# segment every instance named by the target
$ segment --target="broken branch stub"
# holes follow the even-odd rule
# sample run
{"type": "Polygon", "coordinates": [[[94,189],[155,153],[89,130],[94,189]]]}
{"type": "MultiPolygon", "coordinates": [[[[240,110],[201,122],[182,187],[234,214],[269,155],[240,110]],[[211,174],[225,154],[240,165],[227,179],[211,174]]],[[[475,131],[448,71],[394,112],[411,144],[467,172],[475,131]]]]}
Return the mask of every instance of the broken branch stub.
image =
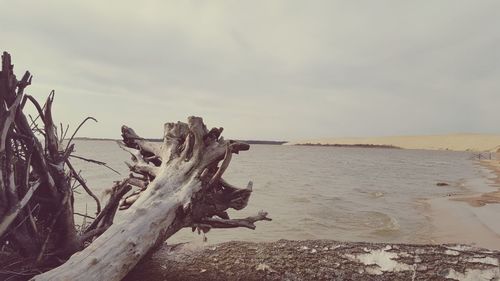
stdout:
{"type": "MultiPolygon", "coordinates": [[[[256,221],[271,220],[263,210],[258,215],[242,219],[230,219],[226,212],[227,208],[241,209],[246,206],[252,190],[250,185],[244,189],[231,185],[221,178],[230,163],[232,154],[249,149],[249,145],[241,142],[223,140],[220,136],[223,128],[215,128],[208,131],[201,117],[189,117],[187,122],[165,123],[163,143],[152,143],[138,136],[130,127],[122,126],[123,142],[121,146],[132,155],[130,183],[140,188],[121,201],[121,209],[125,209],[124,220],[116,222],[82,251],[75,254],[65,263],[59,267],[35,277],[32,280],[120,280],[133,268],[141,258],[183,227],[194,227],[203,226],[204,233],[212,227],[230,228],[235,227],[244,227],[254,229],[256,221]]],[[[92,229],[99,229],[94,224],[92,229]]]]}

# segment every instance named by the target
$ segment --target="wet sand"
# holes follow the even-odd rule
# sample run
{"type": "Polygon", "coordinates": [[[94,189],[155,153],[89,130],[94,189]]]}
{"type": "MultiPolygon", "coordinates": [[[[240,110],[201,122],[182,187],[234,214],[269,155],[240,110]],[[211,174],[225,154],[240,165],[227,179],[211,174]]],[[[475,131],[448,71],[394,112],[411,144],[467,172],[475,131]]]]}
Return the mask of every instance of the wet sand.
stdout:
{"type": "Polygon", "coordinates": [[[500,221],[499,217],[500,211],[500,160],[483,160],[478,163],[493,173],[493,178],[489,178],[490,183],[487,187],[473,184],[459,194],[441,198],[437,198],[428,200],[433,226],[433,231],[432,236],[435,243],[467,243],[491,249],[500,249],[500,221]]]}
{"type": "MultiPolygon", "coordinates": [[[[474,207],[479,207],[484,206],[490,204],[496,204],[500,203],[500,160],[481,160],[479,163],[488,169],[493,172],[494,176],[492,185],[496,190],[472,196],[453,198],[453,200],[466,202],[470,205],[474,207]]],[[[499,159],[499,157],[496,158],[499,159]]]]}

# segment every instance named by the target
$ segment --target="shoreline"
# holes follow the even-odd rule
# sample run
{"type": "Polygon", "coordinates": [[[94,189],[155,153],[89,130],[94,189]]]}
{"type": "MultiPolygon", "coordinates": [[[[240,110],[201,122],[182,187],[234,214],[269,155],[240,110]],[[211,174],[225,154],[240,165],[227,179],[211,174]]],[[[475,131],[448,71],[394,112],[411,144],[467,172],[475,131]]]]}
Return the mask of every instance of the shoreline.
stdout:
{"type": "Polygon", "coordinates": [[[500,161],[496,160],[480,160],[478,163],[482,169],[486,169],[493,178],[489,176],[486,179],[487,185],[479,183],[468,185],[465,190],[456,195],[444,197],[428,199],[427,203],[431,213],[430,217],[433,228],[432,239],[437,243],[468,243],[472,245],[493,249],[500,250],[500,222],[497,215],[500,214],[500,161]]]}
{"type": "Polygon", "coordinates": [[[375,148],[394,149],[400,149],[402,148],[396,146],[390,145],[370,144],[336,144],[338,143],[332,144],[311,143],[301,143],[297,144],[294,144],[294,146],[299,146],[326,147],[332,147],[361,148],[375,148]]]}
{"type": "Polygon", "coordinates": [[[491,280],[500,277],[500,272],[498,267],[500,251],[485,249],[458,244],[445,244],[439,245],[359,242],[342,242],[334,240],[286,240],[283,239],[271,242],[252,242],[234,241],[211,245],[199,245],[190,243],[165,245],[147,259],[138,264],[122,281],[142,280],[146,281],[167,280],[256,280],[357,280],[362,281],[389,280],[491,280]]]}
{"type": "Polygon", "coordinates": [[[474,134],[450,134],[446,135],[431,135],[409,136],[366,137],[338,138],[311,139],[289,142],[285,145],[293,145],[311,143],[309,144],[330,145],[336,144],[349,145],[373,145],[392,146],[404,149],[444,150],[459,151],[484,152],[497,152],[500,148],[500,135],[474,134]]]}

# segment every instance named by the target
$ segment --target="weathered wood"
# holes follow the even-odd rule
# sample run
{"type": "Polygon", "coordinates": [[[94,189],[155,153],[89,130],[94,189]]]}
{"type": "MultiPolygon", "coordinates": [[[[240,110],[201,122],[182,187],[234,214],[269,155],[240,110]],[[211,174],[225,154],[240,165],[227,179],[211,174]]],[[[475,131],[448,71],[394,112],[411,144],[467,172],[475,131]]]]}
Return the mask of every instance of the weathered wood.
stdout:
{"type": "MultiPolygon", "coordinates": [[[[86,248],[75,254],[63,265],[33,278],[35,280],[120,280],[148,253],[160,245],[170,236],[184,227],[195,227],[206,233],[212,227],[242,227],[255,228],[254,222],[262,220],[270,220],[265,212],[261,212],[256,216],[243,219],[229,219],[226,213],[219,218],[212,218],[233,206],[244,207],[239,204],[234,204],[234,200],[247,200],[252,188],[240,189],[231,186],[221,179],[230,162],[232,153],[250,149],[247,144],[220,139],[208,131],[202,119],[198,117],[189,117],[187,123],[178,122],[165,124],[164,143],[157,149],[151,147],[130,128],[122,126],[123,141],[122,148],[130,153],[134,163],[129,165],[131,171],[152,181],[143,189],[121,202],[126,208],[123,220],[112,225],[86,248]],[[221,166],[217,167],[220,160],[221,166]]],[[[136,182],[138,177],[131,177],[131,181],[136,182]]],[[[99,229],[92,224],[88,229],[99,229]]]]}
{"type": "MultiPolygon", "coordinates": [[[[256,216],[243,219],[230,219],[225,211],[229,208],[240,209],[246,206],[252,189],[240,189],[229,184],[221,178],[230,162],[232,153],[250,149],[249,145],[219,138],[223,128],[207,129],[200,117],[190,117],[187,122],[165,123],[163,144],[150,142],[140,137],[130,127],[122,126],[122,148],[131,153],[133,162],[129,166],[132,173],[127,179],[117,183],[110,190],[108,203],[101,209],[100,201],[69,161],[75,146],[71,142],[82,125],[88,120],[97,120],[88,116],[78,127],[64,145],[64,138],[68,131],[60,124],[60,136],[52,116],[52,108],[55,92],[51,92],[42,107],[33,96],[24,95],[24,89],[31,84],[31,75],[27,71],[19,82],[15,77],[9,53],[3,53],[0,77],[0,246],[2,250],[0,258],[0,277],[30,276],[36,272],[45,271],[62,263],[77,251],[84,250],[74,255],[62,266],[36,277],[37,280],[95,279],[119,280],[145,255],[163,242],[167,238],[183,227],[193,227],[205,232],[212,227],[245,227],[254,228],[254,221],[269,220],[263,211],[256,216]],[[96,201],[97,213],[90,225],[75,226],[73,203],[73,188],[80,185],[96,201]],[[32,103],[39,115],[28,122],[23,110],[28,101],[32,103]],[[116,225],[112,223],[118,208],[126,210],[125,219],[116,225]],[[133,187],[137,186],[138,190],[122,199],[133,187]],[[15,258],[15,263],[8,261],[15,258]]],[[[101,161],[89,160],[102,166],[101,161]]]]}
{"type": "Polygon", "coordinates": [[[27,71],[19,82],[16,78],[10,55],[4,51],[2,58],[2,67],[0,71],[0,270],[0,279],[22,280],[58,265],[66,260],[71,254],[84,248],[85,243],[106,230],[112,223],[120,199],[128,185],[125,183],[111,198],[103,209],[107,211],[100,216],[104,219],[99,229],[84,232],[85,227],[76,225],[74,219],[72,182],[79,181],[91,197],[93,194],[83,180],[74,170],[69,160],[75,146],[69,142],[63,146],[65,133],[61,126],[60,137],[52,115],[52,108],[55,92],[50,93],[43,107],[31,96],[24,94],[25,88],[31,84],[32,75],[27,71]],[[29,124],[23,111],[29,101],[34,106],[39,115],[29,124]]]}
{"type": "Polygon", "coordinates": [[[342,242],[327,240],[292,241],[280,240],[272,243],[230,242],[215,245],[199,245],[195,244],[167,245],[139,264],[123,281],[191,280],[195,281],[228,280],[355,280],[363,281],[391,280],[459,280],[482,281],[499,280],[500,276],[499,266],[500,252],[460,245],[419,245],[403,244],[342,242]]]}
{"type": "MultiPolygon", "coordinates": [[[[7,140],[8,142],[7,135],[11,130],[11,126],[13,125],[18,106],[19,106],[21,100],[19,97],[11,107],[0,116],[0,154],[1,156],[0,160],[2,169],[0,169],[0,191],[4,200],[2,203],[4,208],[8,206],[8,205],[4,203],[8,203],[6,199],[9,195],[7,194],[17,195],[15,191],[15,187],[4,181],[7,179],[13,180],[11,176],[11,169],[6,169],[7,165],[11,165],[10,160],[12,159],[7,159],[6,154],[7,140]]],[[[0,237],[5,234],[11,224],[15,219],[20,211],[23,209],[27,202],[31,197],[33,193],[30,188],[30,192],[25,194],[24,198],[18,203],[16,197],[15,202],[11,202],[10,210],[5,209],[1,214],[4,217],[0,223],[0,237]]],[[[34,189],[38,188],[39,184],[35,186],[34,189]]]]}

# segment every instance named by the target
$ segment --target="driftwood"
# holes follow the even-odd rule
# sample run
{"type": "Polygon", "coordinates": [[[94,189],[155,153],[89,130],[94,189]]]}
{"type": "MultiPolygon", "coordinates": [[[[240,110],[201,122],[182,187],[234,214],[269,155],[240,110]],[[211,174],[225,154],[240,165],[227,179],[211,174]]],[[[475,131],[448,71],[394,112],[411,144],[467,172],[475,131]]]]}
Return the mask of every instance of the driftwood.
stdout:
{"type": "MultiPolygon", "coordinates": [[[[62,124],[60,135],[52,117],[53,91],[42,107],[33,97],[24,94],[24,90],[31,82],[31,76],[28,71],[20,82],[15,77],[9,54],[4,53],[2,59],[2,71],[0,75],[0,165],[0,245],[2,249],[0,277],[22,279],[58,266],[54,269],[34,277],[33,280],[120,280],[142,258],[183,227],[188,227],[204,233],[213,228],[229,228],[242,227],[254,229],[257,221],[270,220],[262,210],[256,216],[240,219],[231,219],[225,210],[232,208],[238,210],[246,207],[252,190],[251,181],[246,188],[238,188],[224,181],[222,177],[230,163],[232,155],[250,149],[248,144],[221,138],[222,128],[207,129],[200,117],[189,117],[188,122],[165,123],[163,143],[150,142],[138,136],[133,129],[123,126],[121,147],[132,155],[131,173],[129,177],[115,184],[111,189],[107,204],[103,207],[69,160],[74,149],[73,138],[85,121],[94,119],[89,117],[78,126],[72,136],[66,140],[62,124]],[[73,205],[73,193],[75,184],[82,187],[96,202],[97,212],[92,222],[81,226],[75,225],[73,205]],[[28,101],[34,104],[39,116],[29,123],[22,110],[28,101]],[[113,220],[118,209],[124,210],[124,220],[114,224],[113,220]],[[11,263],[14,256],[17,260],[11,263]]],[[[104,163],[72,155],[78,158],[101,165],[104,163]]],[[[79,214],[89,219],[94,217],[86,214],[79,214]]]]}
{"type": "Polygon", "coordinates": [[[168,245],[155,253],[152,258],[141,262],[123,281],[190,280],[208,281],[223,280],[350,280],[369,281],[380,280],[459,280],[482,281],[499,280],[500,276],[499,262],[500,252],[460,245],[425,245],[342,242],[327,240],[294,241],[281,240],[270,243],[231,242],[215,245],[198,246],[194,244],[168,245]]]}
{"type": "Polygon", "coordinates": [[[57,126],[52,117],[52,106],[55,93],[51,92],[42,107],[33,96],[25,94],[25,88],[31,84],[32,76],[27,71],[20,81],[16,79],[10,55],[4,52],[2,56],[2,65],[0,73],[0,279],[24,279],[54,267],[65,261],[69,256],[85,247],[88,241],[106,230],[112,223],[120,198],[114,203],[112,199],[122,196],[131,187],[124,183],[118,184],[112,190],[109,202],[101,209],[99,200],[86,185],[86,183],[75,170],[69,159],[74,149],[71,141],[81,125],[92,117],[87,118],[75,131],[69,140],[64,140],[70,127],[57,126]],[[73,192],[80,186],[95,199],[99,218],[105,218],[105,223],[97,230],[90,229],[85,225],[77,225],[74,218],[73,201],[73,192]],[[35,119],[29,115],[30,122],[24,112],[29,103],[33,106],[38,115],[35,119]]]}
{"type": "MultiPolygon", "coordinates": [[[[244,227],[253,229],[255,221],[268,220],[267,213],[261,211],[258,215],[242,219],[230,219],[226,211],[228,208],[241,209],[247,205],[251,192],[251,184],[245,189],[235,187],[222,180],[222,176],[229,164],[232,154],[249,149],[249,144],[225,140],[220,137],[223,128],[215,128],[209,131],[200,117],[190,117],[187,123],[178,122],[164,124],[164,143],[158,144],[149,142],[140,137],[130,128],[122,126],[123,142],[120,146],[132,155],[133,164],[127,164],[133,173],[127,181],[139,188],[121,201],[121,208],[125,209],[124,220],[115,223],[83,250],[75,254],[61,266],[37,276],[32,280],[120,280],[146,255],[183,227],[190,227],[206,233],[212,228],[225,228],[244,227]]],[[[92,231],[100,229],[99,225],[91,224],[92,231]]]]}

